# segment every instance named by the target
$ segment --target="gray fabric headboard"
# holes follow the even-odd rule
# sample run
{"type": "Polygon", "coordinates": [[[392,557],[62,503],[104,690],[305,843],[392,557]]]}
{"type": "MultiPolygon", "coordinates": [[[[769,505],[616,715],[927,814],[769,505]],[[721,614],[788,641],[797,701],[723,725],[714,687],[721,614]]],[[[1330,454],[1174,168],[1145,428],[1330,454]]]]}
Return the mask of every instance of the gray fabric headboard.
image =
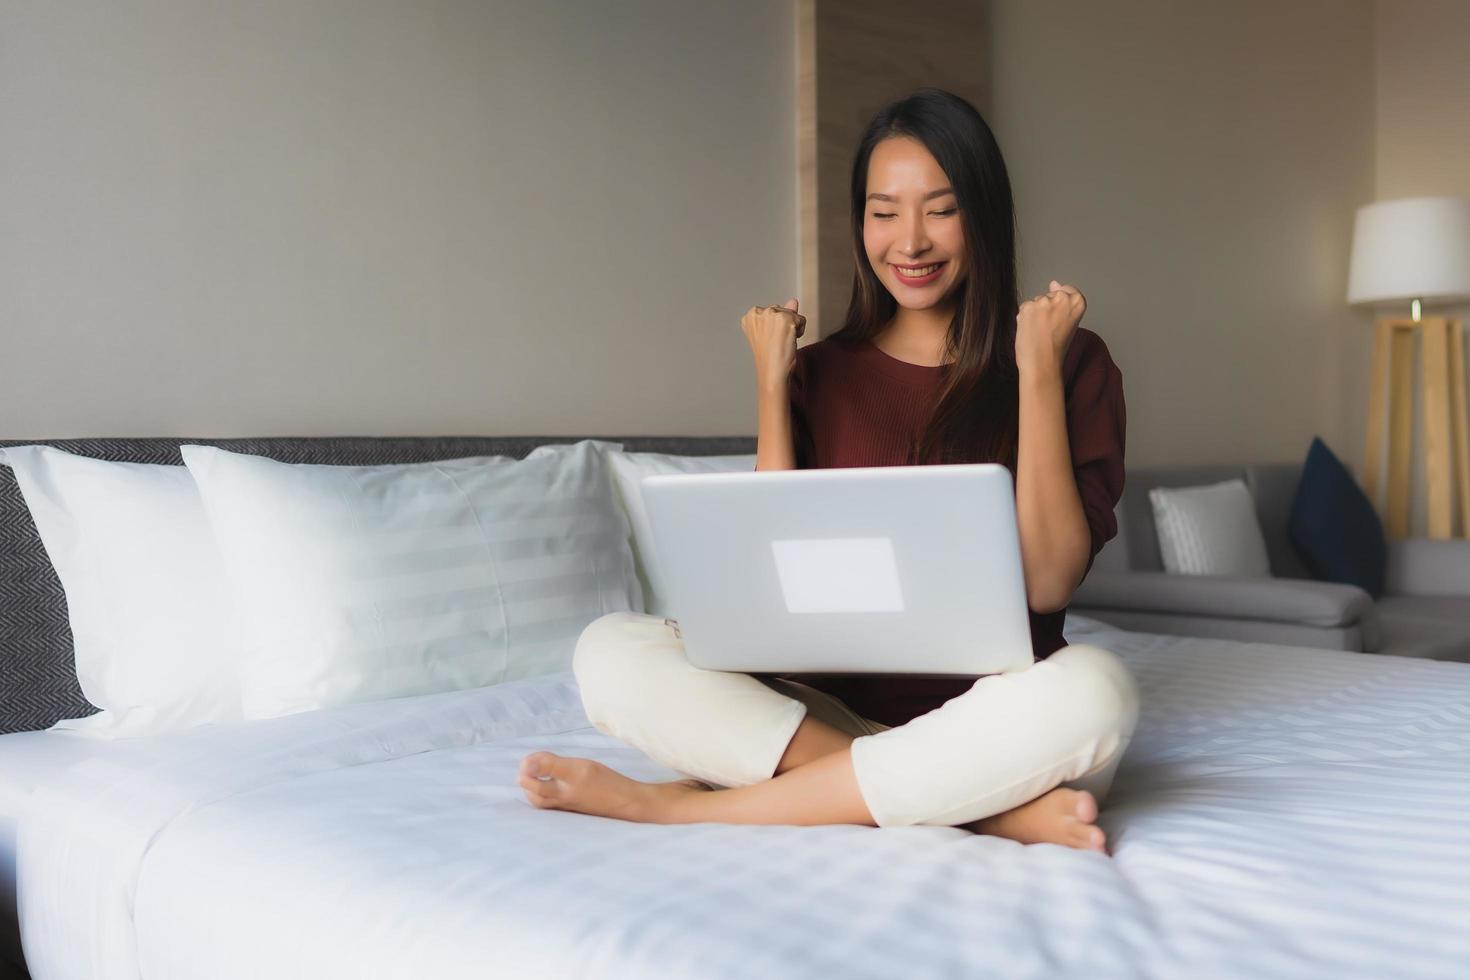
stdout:
{"type": "MultiPolygon", "coordinates": [[[[0,733],[47,728],[58,719],[92,714],[96,710],[84,698],[77,683],[65,596],[10,469],[0,464],[0,733]]],[[[541,444],[575,442],[587,437],[621,443],[627,451],[703,455],[744,454],[756,452],[755,437],[611,436],[507,436],[499,437],[330,437],[223,439],[162,438],[34,440],[0,440],[0,447],[41,443],[79,455],[115,461],[183,465],[178,446],[185,444],[210,445],[288,462],[357,465],[415,462],[487,455],[522,457],[541,444]]]]}

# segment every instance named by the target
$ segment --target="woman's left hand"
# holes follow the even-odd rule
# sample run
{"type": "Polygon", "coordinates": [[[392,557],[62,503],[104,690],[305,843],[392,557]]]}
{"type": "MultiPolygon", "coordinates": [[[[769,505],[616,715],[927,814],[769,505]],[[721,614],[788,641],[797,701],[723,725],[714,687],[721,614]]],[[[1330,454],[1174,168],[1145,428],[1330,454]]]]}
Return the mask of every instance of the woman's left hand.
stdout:
{"type": "Polygon", "coordinates": [[[1016,360],[1019,374],[1026,375],[1042,371],[1060,372],[1061,363],[1086,307],[1085,297],[1074,287],[1051,280],[1049,293],[1021,302],[1017,317],[1016,344],[1016,360]]]}

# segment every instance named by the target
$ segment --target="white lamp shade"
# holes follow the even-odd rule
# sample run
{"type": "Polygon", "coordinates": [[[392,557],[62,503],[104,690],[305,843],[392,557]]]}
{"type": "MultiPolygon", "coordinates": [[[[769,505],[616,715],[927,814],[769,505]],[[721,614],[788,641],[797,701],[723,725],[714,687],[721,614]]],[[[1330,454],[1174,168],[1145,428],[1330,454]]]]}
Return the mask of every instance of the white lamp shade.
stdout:
{"type": "Polygon", "coordinates": [[[1347,298],[1350,304],[1379,303],[1416,299],[1444,303],[1470,299],[1470,199],[1455,197],[1416,197],[1374,203],[1359,208],[1356,213],[1347,298]]]}

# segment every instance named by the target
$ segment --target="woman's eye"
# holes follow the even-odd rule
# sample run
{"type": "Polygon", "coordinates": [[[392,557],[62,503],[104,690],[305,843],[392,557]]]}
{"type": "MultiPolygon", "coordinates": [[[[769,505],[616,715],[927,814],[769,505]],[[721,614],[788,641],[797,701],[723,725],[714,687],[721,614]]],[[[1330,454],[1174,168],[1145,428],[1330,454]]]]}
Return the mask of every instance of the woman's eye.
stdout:
{"type": "MultiPolygon", "coordinates": [[[[930,213],[940,216],[948,216],[957,213],[958,208],[952,208],[942,211],[932,212],[930,213]]],[[[878,213],[874,212],[872,216],[876,218],[888,218],[895,217],[895,214],[889,213],[878,213]]]]}

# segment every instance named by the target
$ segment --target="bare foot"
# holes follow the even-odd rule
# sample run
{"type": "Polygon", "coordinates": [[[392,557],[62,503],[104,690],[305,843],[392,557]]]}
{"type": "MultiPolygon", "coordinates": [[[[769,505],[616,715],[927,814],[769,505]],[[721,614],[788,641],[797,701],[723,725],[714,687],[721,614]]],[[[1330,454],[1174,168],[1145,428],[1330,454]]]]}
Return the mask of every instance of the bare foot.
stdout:
{"type": "Polygon", "coordinates": [[[663,823],[672,803],[690,793],[712,790],[712,786],[695,779],[658,783],[641,782],[625,776],[594,760],[559,756],[547,751],[537,751],[525,757],[520,765],[518,781],[530,802],[538,808],[560,809],[639,822],[663,823]]]}
{"type": "Polygon", "coordinates": [[[1007,811],[961,826],[975,832],[1004,837],[1026,844],[1051,843],[1106,853],[1104,831],[1093,824],[1098,814],[1097,802],[1089,791],[1058,787],[1032,801],[1007,811]]]}

